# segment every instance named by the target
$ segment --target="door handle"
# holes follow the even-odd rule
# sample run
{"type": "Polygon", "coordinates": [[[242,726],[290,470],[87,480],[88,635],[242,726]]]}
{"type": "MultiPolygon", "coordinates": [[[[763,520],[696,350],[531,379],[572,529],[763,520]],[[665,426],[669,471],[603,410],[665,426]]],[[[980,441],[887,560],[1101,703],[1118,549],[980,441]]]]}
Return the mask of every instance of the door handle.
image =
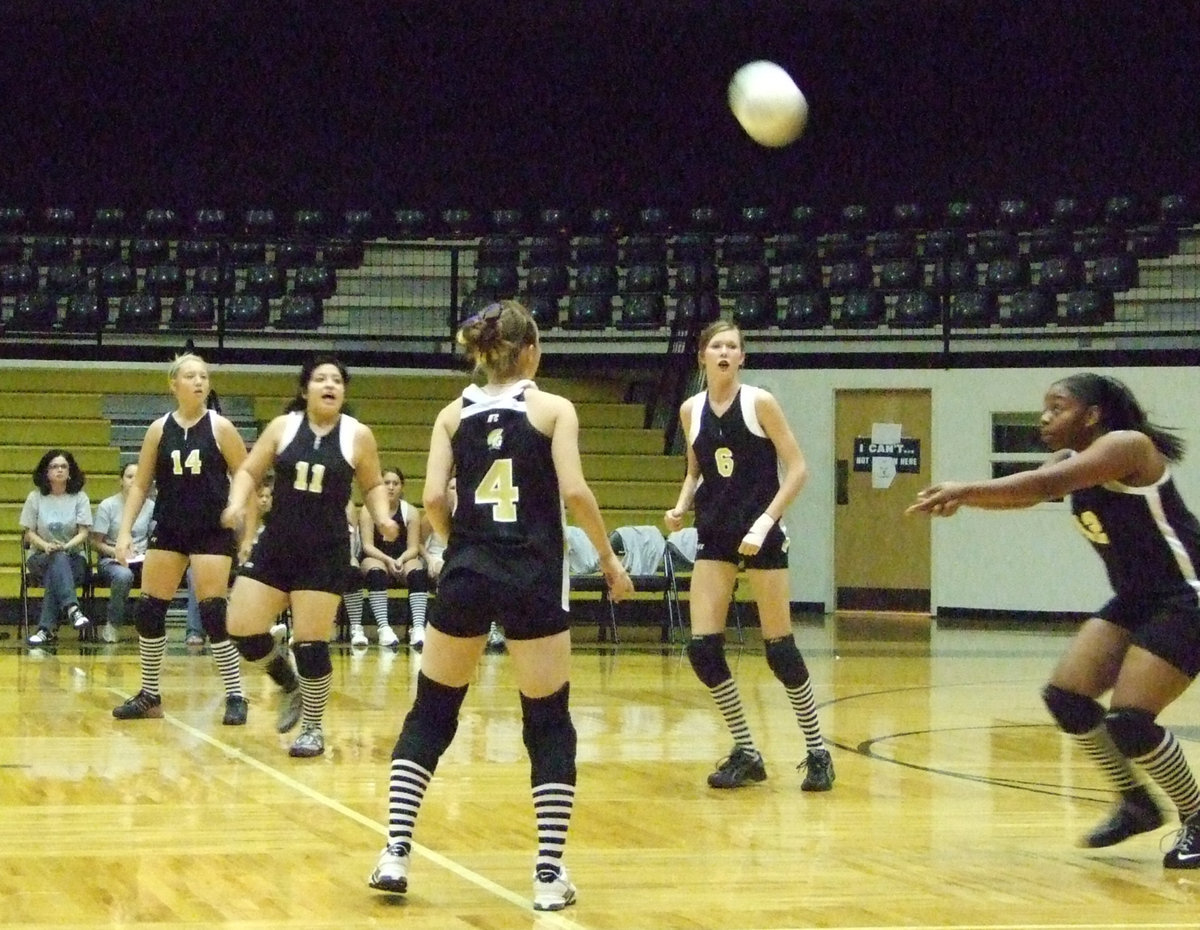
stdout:
{"type": "Polygon", "coordinates": [[[848,490],[849,480],[849,460],[845,459],[838,459],[835,463],[835,505],[847,505],[849,502],[848,490]]]}

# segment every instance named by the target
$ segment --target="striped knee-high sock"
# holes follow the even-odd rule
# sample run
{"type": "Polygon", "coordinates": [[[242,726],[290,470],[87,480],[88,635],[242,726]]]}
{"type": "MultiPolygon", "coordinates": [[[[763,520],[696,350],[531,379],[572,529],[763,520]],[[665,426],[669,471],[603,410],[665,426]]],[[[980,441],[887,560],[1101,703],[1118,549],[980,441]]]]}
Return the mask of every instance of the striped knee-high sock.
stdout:
{"type": "Polygon", "coordinates": [[[212,642],[211,646],[214,663],[222,680],[227,696],[242,695],[243,691],[240,669],[240,655],[234,643],[228,639],[218,642],[212,642]]]}
{"type": "Polygon", "coordinates": [[[364,599],[362,589],[352,591],[348,591],[343,594],[343,599],[345,606],[347,615],[351,628],[361,627],[364,608],[364,599]]]}
{"type": "Polygon", "coordinates": [[[159,637],[150,638],[139,636],[139,654],[141,670],[142,690],[153,696],[160,696],[160,680],[162,667],[166,649],[167,638],[165,634],[159,637]]]}
{"type": "Polygon", "coordinates": [[[406,759],[393,759],[390,768],[388,799],[388,847],[398,847],[405,855],[410,851],[415,822],[433,773],[414,762],[406,759]]]}
{"type": "Polygon", "coordinates": [[[422,591],[420,592],[410,592],[408,599],[409,608],[412,626],[416,628],[421,628],[425,627],[428,598],[427,592],[422,591]]]}
{"type": "Polygon", "coordinates": [[[535,867],[539,874],[546,872],[558,875],[562,862],[568,829],[573,811],[575,785],[556,783],[546,783],[533,787],[532,792],[538,841],[538,850],[535,867]]]}
{"type": "Polygon", "coordinates": [[[1200,810],[1200,790],[1177,740],[1169,730],[1165,734],[1161,743],[1150,754],[1134,759],[1167,795],[1177,808],[1181,821],[1200,810]]]}
{"type": "Polygon", "coordinates": [[[1072,740],[1094,761],[1111,786],[1119,792],[1125,792],[1138,787],[1141,783],[1136,770],[1130,762],[1115,745],[1105,725],[1103,723],[1084,734],[1071,734],[1072,740]]]}
{"type": "Polygon", "coordinates": [[[368,590],[368,602],[376,623],[380,627],[389,626],[388,590],[368,590]]]}
{"type": "Polygon", "coordinates": [[[787,695],[804,737],[807,751],[811,752],[823,749],[824,745],[819,722],[814,695],[810,679],[806,679],[798,688],[786,688],[787,695]]]}
{"type": "Polygon", "coordinates": [[[300,677],[300,685],[302,701],[302,726],[317,726],[321,725],[331,690],[332,673],[315,678],[300,677]]]}
{"type": "Polygon", "coordinates": [[[736,745],[751,750],[755,749],[736,683],[732,677],[709,689],[711,694],[727,725],[736,745]]]}

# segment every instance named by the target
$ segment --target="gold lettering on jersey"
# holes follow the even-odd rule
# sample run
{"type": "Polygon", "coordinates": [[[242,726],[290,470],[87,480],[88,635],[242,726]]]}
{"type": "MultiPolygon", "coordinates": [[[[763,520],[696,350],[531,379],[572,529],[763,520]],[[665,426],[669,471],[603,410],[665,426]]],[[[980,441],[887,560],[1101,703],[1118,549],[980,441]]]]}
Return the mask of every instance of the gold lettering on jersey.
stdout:
{"type": "Polygon", "coordinates": [[[501,450],[503,443],[503,428],[496,428],[489,431],[486,438],[486,443],[488,450],[497,451],[501,450]]]}
{"type": "Polygon", "coordinates": [[[184,468],[190,471],[192,475],[198,475],[201,473],[202,463],[199,448],[190,450],[186,459],[181,461],[181,454],[180,450],[171,450],[172,472],[175,475],[182,475],[184,468]]]}
{"type": "Polygon", "coordinates": [[[718,474],[722,477],[728,478],[734,473],[734,460],[732,450],[727,447],[719,447],[714,452],[714,458],[718,474]]]}
{"type": "Polygon", "coordinates": [[[1084,536],[1094,544],[1103,545],[1108,545],[1110,541],[1097,515],[1091,511],[1084,511],[1076,516],[1076,525],[1084,536]]]}
{"type": "Polygon", "coordinates": [[[310,473],[310,463],[299,460],[296,464],[295,478],[292,486],[298,491],[320,494],[323,488],[323,478],[325,471],[325,466],[319,463],[311,467],[311,477],[310,473]]]}

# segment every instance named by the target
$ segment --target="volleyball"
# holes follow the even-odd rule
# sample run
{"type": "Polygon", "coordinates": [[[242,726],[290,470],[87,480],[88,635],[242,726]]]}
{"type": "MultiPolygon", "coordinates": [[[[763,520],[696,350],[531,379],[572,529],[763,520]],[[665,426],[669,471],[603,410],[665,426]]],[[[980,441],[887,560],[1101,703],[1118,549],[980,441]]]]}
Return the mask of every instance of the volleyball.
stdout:
{"type": "Polygon", "coordinates": [[[766,147],[779,148],[794,142],[803,133],[808,115],[808,106],[804,95],[788,73],[779,65],[769,61],[759,60],[742,65],[733,76],[728,87],[728,102],[734,116],[751,139],[766,147]]]}

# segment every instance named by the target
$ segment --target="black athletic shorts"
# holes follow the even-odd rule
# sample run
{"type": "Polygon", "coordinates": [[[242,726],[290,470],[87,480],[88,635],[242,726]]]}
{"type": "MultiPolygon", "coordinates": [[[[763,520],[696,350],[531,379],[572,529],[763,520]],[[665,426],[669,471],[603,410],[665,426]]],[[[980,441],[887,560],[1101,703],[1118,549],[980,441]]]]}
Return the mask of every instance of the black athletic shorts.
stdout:
{"type": "Polygon", "coordinates": [[[492,621],[502,624],[507,640],[531,640],[557,634],[569,629],[569,614],[560,604],[514,591],[511,586],[467,569],[458,569],[440,576],[437,598],[431,601],[428,622],[439,631],[450,636],[468,638],[487,635],[492,621]]]}
{"type": "Polygon", "coordinates": [[[148,548],[168,551],[188,555],[215,555],[235,558],[237,551],[237,539],[233,530],[221,528],[198,531],[193,525],[176,529],[160,526],[155,529],[148,542],[148,548]]]}
{"type": "Polygon", "coordinates": [[[1170,664],[1192,679],[1200,673],[1200,606],[1195,595],[1186,594],[1172,597],[1153,599],[1139,599],[1117,596],[1111,599],[1096,615],[1129,631],[1132,644],[1140,647],[1170,664]]]}
{"type": "Polygon", "coordinates": [[[295,545],[289,540],[272,535],[270,526],[266,526],[253,548],[250,557],[239,569],[239,574],[283,592],[302,591],[318,591],[341,595],[348,589],[349,543],[347,538],[341,537],[331,545],[323,546],[319,542],[307,541],[301,545],[295,545]]]}
{"type": "Polygon", "coordinates": [[[745,534],[712,533],[698,532],[698,538],[696,560],[707,560],[727,562],[749,569],[758,570],[786,569],[788,565],[788,549],[791,544],[784,527],[778,521],[771,528],[758,552],[752,556],[743,556],[738,551],[745,534]]]}

